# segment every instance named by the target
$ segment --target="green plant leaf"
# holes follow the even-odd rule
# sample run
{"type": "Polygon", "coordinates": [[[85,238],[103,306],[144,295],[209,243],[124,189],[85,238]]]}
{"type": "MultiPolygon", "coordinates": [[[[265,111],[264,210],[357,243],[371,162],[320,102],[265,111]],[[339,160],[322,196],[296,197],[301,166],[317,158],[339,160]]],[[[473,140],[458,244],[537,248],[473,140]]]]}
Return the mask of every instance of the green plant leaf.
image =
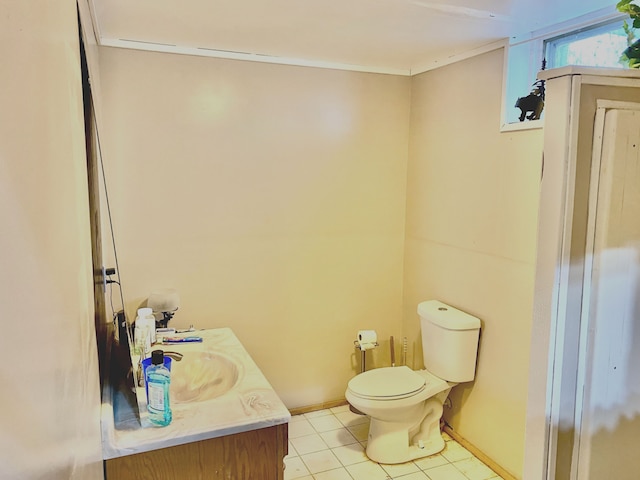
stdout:
{"type": "Polygon", "coordinates": [[[632,50],[630,46],[629,48],[624,51],[623,54],[630,60],[634,59],[635,58],[639,58],[640,56],[640,51],[636,50],[632,50]]]}
{"type": "Polygon", "coordinates": [[[640,6],[633,3],[628,2],[624,0],[617,5],[617,10],[623,13],[627,14],[632,18],[636,18],[640,17],[640,6]]]}
{"type": "Polygon", "coordinates": [[[634,29],[628,24],[627,20],[623,20],[623,31],[625,32],[627,45],[629,46],[634,42],[635,38],[635,34],[634,29]]]}

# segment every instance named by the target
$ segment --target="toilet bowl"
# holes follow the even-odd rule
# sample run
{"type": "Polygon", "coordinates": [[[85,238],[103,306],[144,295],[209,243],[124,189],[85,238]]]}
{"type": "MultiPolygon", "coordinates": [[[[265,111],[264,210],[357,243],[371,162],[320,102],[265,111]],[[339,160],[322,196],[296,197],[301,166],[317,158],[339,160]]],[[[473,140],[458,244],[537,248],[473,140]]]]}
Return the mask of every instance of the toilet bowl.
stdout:
{"type": "Polygon", "coordinates": [[[369,458],[379,463],[390,464],[402,463],[441,452],[445,444],[440,429],[440,421],[443,411],[443,405],[451,390],[459,383],[474,380],[480,324],[480,320],[437,301],[421,302],[418,308],[421,320],[425,370],[414,371],[406,366],[377,368],[360,374],[350,380],[345,395],[348,402],[355,408],[371,418],[366,453],[369,458]]]}
{"type": "Polygon", "coordinates": [[[369,435],[366,452],[368,457],[380,463],[392,464],[405,462],[437,453],[444,448],[444,441],[440,432],[440,419],[442,415],[443,405],[453,385],[437,377],[426,370],[414,371],[405,366],[378,368],[359,375],[350,381],[346,394],[347,401],[360,411],[370,417],[369,435]]]}

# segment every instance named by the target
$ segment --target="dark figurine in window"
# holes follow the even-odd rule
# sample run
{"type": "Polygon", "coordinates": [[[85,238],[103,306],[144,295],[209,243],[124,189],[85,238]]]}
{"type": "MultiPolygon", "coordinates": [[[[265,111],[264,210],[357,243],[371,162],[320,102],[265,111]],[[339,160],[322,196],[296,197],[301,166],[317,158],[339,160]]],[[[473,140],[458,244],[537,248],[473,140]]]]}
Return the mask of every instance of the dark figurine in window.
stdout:
{"type": "Polygon", "coordinates": [[[521,114],[518,121],[522,122],[526,119],[530,120],[539,120],[544,107],[545,91],[545,84],[544,80],[539,80],[534,83],[530,94],[525,97],[519,97],[516,102],[515,107],[521,109],[521,114]]]}

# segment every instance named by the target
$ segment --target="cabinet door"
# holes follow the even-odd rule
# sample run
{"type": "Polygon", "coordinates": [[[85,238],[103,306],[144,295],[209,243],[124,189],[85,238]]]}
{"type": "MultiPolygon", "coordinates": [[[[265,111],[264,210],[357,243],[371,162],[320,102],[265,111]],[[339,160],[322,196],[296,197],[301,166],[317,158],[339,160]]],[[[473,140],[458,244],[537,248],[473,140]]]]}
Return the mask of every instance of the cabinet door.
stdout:
{"type": "Polygon", "coordinates": [[[599,108],[596,118],[597,129],[595,137],[601,141],[594,143],[594,165],[590,193],[590,206],[589,239],[592,247],[588,248],[585,272],[583,320],[588,325],[583,406],[579,439],[579,463],[576,479],[589,479],[614,478],[618,480],[636,480],[640,469],[640,457],[638,453],[638,439],[640,435],[640,315],[640,104],[626,103],[618,108],[599,108]]]}
{"type": "Polygon", "coordinates": [[[106,480],[284,480],[284,457],[287,453],[288,440],[286,424],[266,428],[187,444],[108,460],[104,461],[106,480]]]}

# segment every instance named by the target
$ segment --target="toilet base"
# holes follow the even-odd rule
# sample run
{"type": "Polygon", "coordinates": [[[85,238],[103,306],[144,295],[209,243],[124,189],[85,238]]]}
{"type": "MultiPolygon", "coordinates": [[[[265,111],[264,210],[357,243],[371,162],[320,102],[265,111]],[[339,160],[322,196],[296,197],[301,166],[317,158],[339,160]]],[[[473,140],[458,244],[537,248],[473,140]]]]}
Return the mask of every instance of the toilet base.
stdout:
{"type": "Polygon", "coordinates": [[[389,422],[371,417],[366,454],[373,461],[384,464],[399,464],[438,453],[444,449],[445,443],[440,430],[440,419],[443,411],[442,404],[449,391],[425,401],[423,413],[419,418],[419,422],[389,422]]]}

